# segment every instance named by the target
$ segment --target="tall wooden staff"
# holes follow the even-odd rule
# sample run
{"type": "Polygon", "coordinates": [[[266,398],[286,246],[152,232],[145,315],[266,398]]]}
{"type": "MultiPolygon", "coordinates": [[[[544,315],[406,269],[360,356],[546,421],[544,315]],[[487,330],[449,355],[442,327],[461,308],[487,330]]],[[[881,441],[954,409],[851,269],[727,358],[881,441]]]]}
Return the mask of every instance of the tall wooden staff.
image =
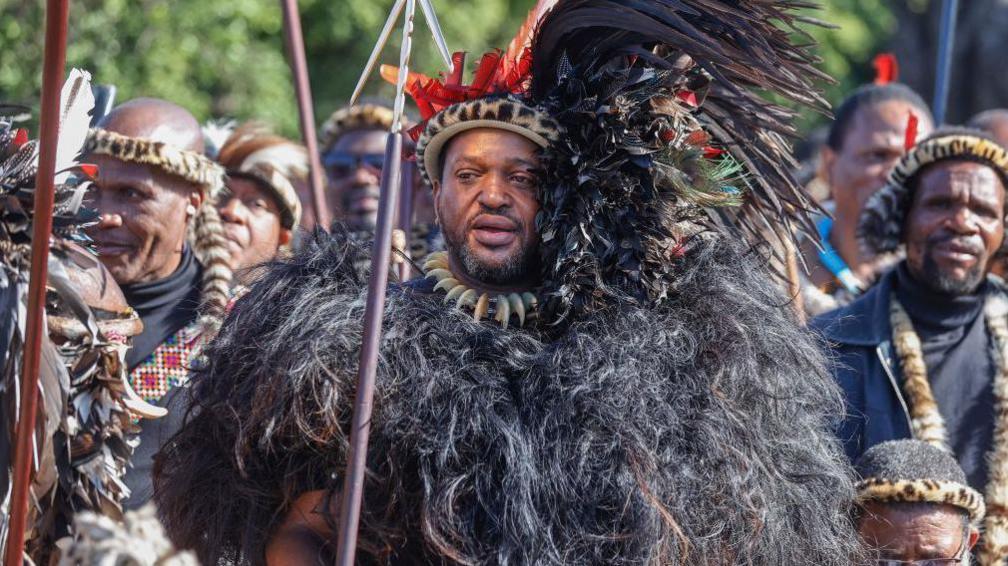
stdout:
{"type": "Polygon", "coordinates": [[[939,42],[933,107],[936,124],[940,125],[945,122],[951,71],[951,66],[955,37],[955,32],[958,8],[958,0],[943,0],[940,15],[939,42]]]}
{"type": "Polygon", "coordinates": [[[331,223],[331,216],[325,197],[323,175],[317,144],[312,97],[305,56],[304,45],[297,0],[280,0],[283,13],[283,23],[285,39],[298,103],[300,128],[309,159],[310,184],[312,192],[312,202],[317,225],[328,231],[331,223]]]}
{"type": "Polygon", "coordinates": [[[40,116],[40,148],[34,199],[34,210],[24,356],[20,388],[20,407],[15,436],[12,498],[10,504],[10,520],[5,552],[5,566],[18,566],[22,564],[24,541],[26,532],[30,486],[32,478],[34,438],[38,399],[38,380],[43,334],[46,330],[44,316],[48,258],[54,200],[54,182],[60,122],[60,106],[61,86],[64,79],[69,0],[47,0],[43,77],[40,116]]]}
{"type": "Polygon", "coordinates": [[[361,351],[347,465],[342,489],[337,552],[337,564],[341,566],[353,566],[355,554],[363,492],[373,399],[391,252],[394,217],[398,203],[397,196],[402,174],[401,159],[403,137],[401,125],[405,100],[405,87],[412,44],[413,23],[416,4],[419,1],[426,20],[447,67],[451,69],[451,58],[432,7],[430,0],[396,0],[351,98],[350,105],[355,102],[375,65],[395,23],[405,10],[392,125],[387,139],[385,159],[381,179],[378,214],[371,260],[371,271],[365,309],[361,351]]]}

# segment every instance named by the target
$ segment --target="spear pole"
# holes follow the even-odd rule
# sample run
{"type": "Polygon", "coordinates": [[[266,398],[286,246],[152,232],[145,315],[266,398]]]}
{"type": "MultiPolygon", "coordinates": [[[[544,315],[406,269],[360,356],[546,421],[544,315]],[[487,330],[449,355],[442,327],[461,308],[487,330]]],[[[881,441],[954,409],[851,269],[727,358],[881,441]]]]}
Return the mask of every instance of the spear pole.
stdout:
{"type": "Polygon", "coordinates": [[[300,128],[309,159],[309,175],[313,206],[315,213],[316,224],[326,230],[330,228],[331,221],[324,190],[323,173],[317,143],[310,83],[307,68],[301,24],[298,8],[297,0],[280,0],[283,14],[283,28],[298,104],[300,128]]]}
{"type": "Polygon", "coordinates": [[[354,562],[364,484],[371,417],[392,243],[392,230],[398,201],[397,197],[402,173],[401,160],[403,137],[401,125],[405,96],[405,87],[412,38],[415,0],[406,0],[399,69],[393,118],[386,145],[385,164],[382,170],[378,214],[371,260],[371,270],[364,316],[364,324],[356,394],[351,428],[347,467],[342,488],[336,563],[340,566],[353,566],[354,562]]]}
{"type": "Polygon", "coordinates": [[[48,258],[54,200],[54,185],[56,158],[60,124],[60,105],[61,87],[64,77],[69,5],[69,0],[47,0],[42,91],[40,114],[40,146],[35,190],[25,343],[20,388],[20,407],[15,436],[12,496],[9,509],[11,515],[6,543],[4,565],[9,566],[21,566],[23,559],[23,551],[27,525],[30,485],[32,479],[35,425],[38,405],[38,377],[43,336],[45,331],[44,316],[48,258]]]}
{"type": "MultiPolygon", "coordinates": [[[[397,226],[405,235],[405,253],[409,254],[411,248],[413,204],[415,188],[414,183],[414,165],[407,161],[402,163],[401,170],[401,187],[398,201],[397,226]]],[[[411,265],[409,261],[402,261],[397,264],[397,274],[399,281],[407,281],[411,275],[411,265]]]]}
{"type": "Polygon", "coordinates": [[[958,0],[943,0],[940,15],[939,42],[933,107],[936,124],[940,125],[945,122],[949,90],[952,58],[954,45],[958,7],[958,0]]]}

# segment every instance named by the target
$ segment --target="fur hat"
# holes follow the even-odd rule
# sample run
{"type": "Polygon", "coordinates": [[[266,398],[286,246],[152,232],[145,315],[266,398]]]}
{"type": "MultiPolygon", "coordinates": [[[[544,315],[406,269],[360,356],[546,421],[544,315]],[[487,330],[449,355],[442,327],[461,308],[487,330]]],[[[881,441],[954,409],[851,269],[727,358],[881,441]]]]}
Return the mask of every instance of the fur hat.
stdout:
{"type": "Polygon", "coordinates": [[[950,453],[936,446],[920,440],[904,439],[880,443],[867,450],[854,466],[862,479],[856,484],[858,504],[873,501],[885,503],[892,502],[908,502],[946,504],[960,508],[968,513],[971,523],[978,526],[985,516],[985,502],[980,493],[968,486],[964,472],[950,453]]]}
{"type": "Polygon", "coordinates": [[[966,160],[979,162],[994,168],[1008,187],[1008,151],[987,135],[979,131],[962,128],[940,130],[916,144],[901,158],[889,173],[886,185],[869,198],[859,219],[858,236],[863,247],[874,254],[898,251],[902,243],[903,226],[913,200],[914,181],[921,171],[935,163],[948,160],[966,160]]]}
{"type": "Polygon", "coordinates": [[[90,130],[82,153],[105,155],[127,162],[153,166],[167,173],[200,186],[204,199],[189,227],[188,240],[203,267],[201,298],[201,323],[211,332],[218,328],[228,303],[232,276],[227,242],[217,209],[217,200],[224,187],[224,168],[203,155],[161,142],[142,138],[135,138],[98,128],[90,130]]]}

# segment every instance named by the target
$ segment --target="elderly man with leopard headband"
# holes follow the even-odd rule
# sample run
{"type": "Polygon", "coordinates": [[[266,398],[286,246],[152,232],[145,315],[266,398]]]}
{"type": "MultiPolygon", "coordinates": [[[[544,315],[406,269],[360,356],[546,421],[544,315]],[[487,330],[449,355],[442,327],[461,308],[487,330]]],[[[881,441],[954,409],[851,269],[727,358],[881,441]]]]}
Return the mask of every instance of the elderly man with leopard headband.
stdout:
{"type": "MultiPolygon", "coordinates": [[[[198,350],[217,329],[229,296],[231,276],[229,249],[215,203],[224,182],[224,169],[203,156],[203,135],[199,124],[189,112],[170,102],[153,99],[135,99],[112,110],[89,135],[83,151],[84,159],[99,166],[99,174],[94,184],[93,203],[101,218],[90,231],[101,260],[121,288],[129,305],[140,315],[144,331],[135,338],[126,359],[133,388],[148,402],[165,404],[164,396],[185,381],[198,350]]],[[[141,434],[141,448],[125,481],[134,493],[129,504],[138,505],[150,497],[149,455],[143,455],[156,441],[144,438],[150,434],[146,427],[141,434]]]]}
{"type": "MultiPolygon", "coordinates": [[[[799,324],[745,235],[756,237],[772,226],[785,238],[790,221],[812,226],[799,211],[811,203],[782,166],[792,112],[759,98],[763,90],[815,104],[812,56],[780,28],[796,16],[786,4],[757,1],[648,3],[619,0],[561,0],[538,21],[539,9],[510,49],[483,55],[467,85],[463,53],[441,81],[414,73],[408,87],[427,123],[417,129],[416,161],[431,189],[448,250],[427,256],[423,276],[388,290],[357,558],[361,564],[653,564],[847,565],[860,549],[846,511],[855,491],[828,421],[841,402],[814,341],[799,324]]],[[[353,266],[369,249],[339,234],[320,237],[263,275],[235,305],[192,380],[192,416],[157,458],[156,499],[170,537],[209,564],[331,564],[368,285],[353,266]]]]}
{"type": "Polygon", "coordinates": [[[891,170],[887,185],[870,199],[861,218],[859,231],[863,244],[873,253],[905,250],[906,257],[870,291],[850,305],[812,321],[830,343],[836,356],[835,375],[847,396],[848,414],[839,431],[852,462],[873,445],[887,440],[912,437],[935,444],[955,455],[973,489],[985,494],[989,508],[979,554],[981,564],[1000,564],[1008,554],[1008,307],[1008,292],[1002,280],[988,275],[993,259],[1005,246],[1006,190],[1008,183],[1008,151],[981,131],[948,127],[917,143],[891,170]]]}

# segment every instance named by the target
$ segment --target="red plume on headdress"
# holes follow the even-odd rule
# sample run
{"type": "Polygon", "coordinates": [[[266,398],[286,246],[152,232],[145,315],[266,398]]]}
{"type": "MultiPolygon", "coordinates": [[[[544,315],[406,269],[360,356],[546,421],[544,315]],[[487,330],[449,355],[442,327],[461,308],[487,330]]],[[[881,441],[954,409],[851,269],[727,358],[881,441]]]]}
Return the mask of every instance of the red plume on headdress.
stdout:
{"type": "MultiPolygon", "coordinates": [[[[523,24],[504,52],[498,49],[484,54],[477,64],[470,84],[465,86],[462,82],[466,53],[456,51],[452,57],[453,68],[447,76],[441,72],[441,80],[411,71],[406,78],[405,90],[415,101],[422,120],[408,132],[413,141],[417,141],[428,120],[443,109],[457,103],[484,97],[491,94],[523,94],[527,88],[532,66],[530,45],[537,22],[558,0],[541,0],[531,11],[523,24]]],[[[398,67],[383,64],[380,68],[380,75],[387,81],[395,85],[398,73],[398,67]]]]}
{"type": "Polygon", "coordinates": [[[910,111],[908,115],[907,123],[905,132],[904,147],[905,151],[908,151],[915,145],[918,131],[918,124],[919,120],[917,116],[914,112],[910,111]]]}
{"type": "Polygon", "coordinates": [[[875,56],[873,61],[873,65],[876,71],[876,76],[873,82],[878,85],[884,85],[898,80],[898,62],[894,54],[890,53],[882,53],[875,56]]]}

